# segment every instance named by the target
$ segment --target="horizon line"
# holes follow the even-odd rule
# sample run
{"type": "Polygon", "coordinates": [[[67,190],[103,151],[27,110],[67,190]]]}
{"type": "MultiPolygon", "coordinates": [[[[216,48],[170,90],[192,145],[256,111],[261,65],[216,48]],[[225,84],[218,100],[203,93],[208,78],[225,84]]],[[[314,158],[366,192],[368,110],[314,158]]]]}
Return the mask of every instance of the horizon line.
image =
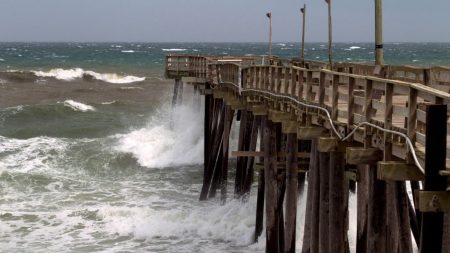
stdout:
{"type": "MultiPolygon", "coordinates": [[[[223,43],[231,43],[229,44],[237,43],[268,44],[268,42],[254,41],[181,41],[183,42],[175,41],[1,41],[0,39],[0,43],[156,43],[167,44],[171,43],[176,44],[190,43],[188,44],[203,43],[216,44],[223,43]]],[[[450,41],[388,41],[383,44],[406,43],[450,43],[450,41]]],[[[347,43],[345,44],[354,43],[375,44],[375,42],[369,41],[336,41],[331,44],[336,44],[347,43]]],[[[286,43],[292,43],[301,44],[301,42],[295,41],[275,41],[271,44],[286,43]]],[[[309,42],[305,42],[305,44],[318,43],[328,44],[328,41],[313,41],[309,42]]]]}

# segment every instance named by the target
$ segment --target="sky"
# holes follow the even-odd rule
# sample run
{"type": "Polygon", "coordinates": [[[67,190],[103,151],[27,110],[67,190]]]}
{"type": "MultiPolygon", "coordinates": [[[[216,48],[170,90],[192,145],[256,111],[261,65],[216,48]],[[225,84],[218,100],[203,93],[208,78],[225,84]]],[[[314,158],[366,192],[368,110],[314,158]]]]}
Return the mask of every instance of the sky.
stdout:
{"type": "MultiPolygon", "coordinates": [[[[93,42],[226,42],[264,42],[268,40],[268,18],[264,15],[271,10],[273,19],[273,40],[280,42],[295,42],[300,40],[301,18],[299,9],[303,4],[307,5],[306,42],[320,42],[327,41],[327,6],[324,0],[157,0],[0,0],[0,41],[93,42]]],[[[383,0],[384,31],[383,35],[385,42],[450,42],[450,0],[421,1],[417,0],[383,0]]],[[[370,42],[374,40],[374,0],[332,0],[333,42],[370,42]]]]}

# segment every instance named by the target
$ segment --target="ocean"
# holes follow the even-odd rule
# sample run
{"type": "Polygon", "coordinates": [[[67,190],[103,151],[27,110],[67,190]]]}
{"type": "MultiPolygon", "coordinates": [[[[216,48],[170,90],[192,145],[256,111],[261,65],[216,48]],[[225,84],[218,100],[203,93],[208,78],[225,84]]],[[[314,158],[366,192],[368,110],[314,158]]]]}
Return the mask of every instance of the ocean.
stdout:
{"type": "MultiPolygon", "coordinates": [[[[253,244],[256,200],[254,188],[247,202],[230,198],[223,206],[219,200],[198,201],[203,175],[203,109],[194,106],[191,87],[186,86],[182,104],[173,109],[170,104],[174,81],[164,79],[164,56],[171,53],[235,55],[265,55],[267,50],[266,43],[0,43],[0,252],[264,252],[265,236],[253,244]]],[[[450,43],[389,43],[385,45],[385,63],[426,66],[433,65],[450,65],[450,43]]],[[[333,46],[335,61],[373,62],[373,45],[369,43],[338,43],[333,46]]],[[[327,43],[307,43],[305,55],[307,59],[327,61],[327,43]]],[[[286,58],[299,57],[299,43],[274,43],[273,54],[286,58]]],[[[300,198],[297,231],[297,248],[301,246],[304,200],[300,198]]],[[[234,122],[231,147],[235,151],[238,125],[234,122]]],[[[351,223],[349,233],[353,249],[356,225],[351,223]]],[[[229,196],[232,196],[233,160],[229,177],[229,196]]],[[[355,215],[355,200],[350,198],[350,215],[355,215]]]]}

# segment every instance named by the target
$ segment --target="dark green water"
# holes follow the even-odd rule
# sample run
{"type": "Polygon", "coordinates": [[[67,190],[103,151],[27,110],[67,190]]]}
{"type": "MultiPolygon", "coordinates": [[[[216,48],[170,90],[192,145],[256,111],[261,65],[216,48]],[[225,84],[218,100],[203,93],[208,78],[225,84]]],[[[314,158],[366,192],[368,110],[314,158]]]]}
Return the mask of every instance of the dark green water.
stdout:
{"type": "MultiPolygon", "coordinates": [[[[199,202],[198,198],[202,180],[203,140],[202,108],[194,108],[189,88],[185,88],[184,105],[177,108],[172,117],[170,111],[172,82],[163,79],[164,56],[168,53],[243,55],[267,55],[267,45],[262,43],[75,43],[46,44],[26,43],[0,43],[0,252],[263,252],[265,243],[253,244],[255,200],[254,190],[247,203],[232,200],[222,206],[217,201],[199,202]]],[[[390,64],[450,65],[450,44],[431,43],[427,44],[392,43],[385,46],[385,59],[390,64]]],[[[334,56],[337,61],[373,62],[373,45],[365,43],[334,44],[334,56]]],[[[326,43],[311,43],[306,45],[306,58],[316,60],[327,60],[326,43]]],[[[294,43],[274,43],[274,54],[287,58],[299,56],[299,45],[294,43]]],[[[350,234],[354,235],[355,225],[351,224],[350,234]]],[[[300,239],[302,232],[299,224],[297,234],[300,239]]],[[[300,218],[304,209],[299,208],[300,218]]]]}

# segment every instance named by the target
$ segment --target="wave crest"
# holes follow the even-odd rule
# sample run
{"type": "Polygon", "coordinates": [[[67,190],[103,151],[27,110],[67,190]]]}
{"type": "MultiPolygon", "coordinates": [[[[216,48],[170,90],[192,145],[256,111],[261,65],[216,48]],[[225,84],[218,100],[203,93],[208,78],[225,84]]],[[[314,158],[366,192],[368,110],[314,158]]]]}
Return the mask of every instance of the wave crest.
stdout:
{"type": "Polygon", "coordinates": [[[105,82],[119,84],[138,82],[144,81],[147,78],[143,77],[131,76],[132,75],[125,76],[114,73],[99,73],[94,71],[86,70],[81,69],[83,68],[65,69],[58,68],[56,69],[52,69],[48,71],[31,71],[35,76],[40,77],[51,77],[60,80],[69,81],[80,78],[100,80],[105,82]]]}
{"type": "Polygon", "coordinates": [[[76,111],[80,111],[84,112],[91,111],[95,111],[96,109],[92,106],[88,105],[78,102],[71,100],[67,100],[65,101],[64,102],[64,106],[70,107],[71,108],[76,111]]]}

